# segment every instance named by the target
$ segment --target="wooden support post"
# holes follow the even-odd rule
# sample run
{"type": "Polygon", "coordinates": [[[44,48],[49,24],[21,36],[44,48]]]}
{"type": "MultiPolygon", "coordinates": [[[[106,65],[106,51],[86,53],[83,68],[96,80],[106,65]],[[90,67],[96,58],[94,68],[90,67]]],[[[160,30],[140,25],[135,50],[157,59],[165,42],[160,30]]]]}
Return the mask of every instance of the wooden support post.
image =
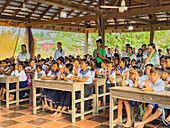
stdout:
{"type": "Polygon", "coordinates": [[[35,42],[34,42],[31,30],[31,26],[27,26],[29,27],[26,27],[26,39],[27,45],[27,49],[30,54],[30,57],[33,58],[34,58],[34,47],[35,43],[34,45],[35,42]]]}
{"type": "Polygon", "coordinates": [[[154,34],[155,30],[153,26],[151,26],[150,29],[150,43],[154,43],[154,34]]]}
{"type": "Polygon", "coordinates": [[[88,33],[89,33],[86,29],[85,34],[85,54],[89,53],[88,52],[88,33]]]}
{"type": "MultiPolygon", "coordinates": [[[[102,47],[104,50],[105,46],[105,19],[103,18],[103,14],[100,14],[98,20],[99,18],[99,36],[101,36],[102,42],[102,47]]],[[[104,5],[104,0],[99,0],[99,9],[101,5],[104,5]]]]}

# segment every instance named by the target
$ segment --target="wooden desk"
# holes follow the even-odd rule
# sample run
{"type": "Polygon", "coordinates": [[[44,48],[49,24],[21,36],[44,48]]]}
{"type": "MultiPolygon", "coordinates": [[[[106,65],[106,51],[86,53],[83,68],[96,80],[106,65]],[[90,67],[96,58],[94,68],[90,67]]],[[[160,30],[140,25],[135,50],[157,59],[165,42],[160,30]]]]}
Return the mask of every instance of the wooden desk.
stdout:
{"type": "Polygon", "coordinates": [[[114,118],[113,120],[114,110],[113,112],[114,105],[113,98],[118,98],[127,100],[131,100],[147,103],[151,103],[163,105],[170,106],[170,92],[168,91],[155,92],[147,91],[140,91],[142,90],[138,88],[126,87],[114,87],[110,88],[110,128],[113,128],[113,122],[114,118]]]}
{"type": "Polygon", "coordinates": [[[94,86],[95,86],[96,101],[96,112],[98,115],[99,111],[100,110],[101,110],[105,111],[107,107],[108,109],[109,105],[106,106],[106,95],[110,95],[110,93],[106,93],[106,79],[104,78],[95,78],[95,79],[92,84],[94,86]],[[99,108],[98,104],[100,96],[101,97],[103,97],[103,106],[100,106],[99,108]],[[103,93],[101,94],[99,94],[99,87],[102,86],[103,86],[103,93]]]}
{"type": "Polygon", "coordinates": [[[19,77],[14,76],[0,75],[0,83],[6,83],[6,108],[10,109],[9,108],[9,105],[12,104],[14,104],[15,102],[16,106],[19,106],[19,77]],[[16,92],[16,100],[14,101],[9,101],[9,93],[11,92],[16,92]],[[16,89],[12,90],[9,90],[9,84],[11,83],[16,83],[16,89]]]}
{"type": "MultiPolygon", "coordinates": [[[[36,92],[36,88],[44,88],[58,90],[68,91],[72,93],[72,120],[73,124],[76,120],[74,120],[78,117],[81,117],[82,121],[84,119],[84,115],[88,114],[92,112],[95,113],[95,108],[94,106],[93,110],[92,110],[85,112],[84,111],[84,102],[85,100],[89,100],[91,98],[96,98],[93,96],[85,98],[84,97],[84,82],[69,82],[65,81],[51,80],[43,80],[37,79],[39,80],[33,80],[33,114],[36,114],[36,110],[42,108],[42,106],[38,106],[37,108],[36,103],[36,96],[37,96],[36,92]],[[75,111],[76,103],[80,103],[79,102],[81,103],[81,113],[76,113],[75,111]],[[81,99],[77,99],[76,101],[76,97],[75,95],[77,91],[80,91],[81,93],[81,99]]],[[[69,112],[63,111],[61,112],[67,113],[69,112]]],[[[54,111],[58,111],[59,110],[53,109],[54,111]]]]}

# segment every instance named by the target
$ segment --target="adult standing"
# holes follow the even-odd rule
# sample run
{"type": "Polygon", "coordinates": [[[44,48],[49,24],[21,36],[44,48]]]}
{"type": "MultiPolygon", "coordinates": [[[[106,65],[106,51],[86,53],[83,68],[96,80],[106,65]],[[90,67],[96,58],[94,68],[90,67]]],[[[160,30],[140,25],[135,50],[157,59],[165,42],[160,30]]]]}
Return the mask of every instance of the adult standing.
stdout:
{"type": "Polygon", "coordinates": [[[96,41],[97,49],[94,50],[93,55],[94,59],[98,60],[97,61],[96,67],[101,68],[101,64],[102,60],[104,60],[106,57],[106,52],[102,47],[102,40],[100,39],[96,41]]]}
{"type": "Polygon", "coordinates": [[[24,44],[22,45],[21,46],[21,51],[17,57],[17,61],[21,62],[28,61],[29,61],[30,57],[30,55],[27,51],[26,49],[26,45],[24,44]]]}
{"type": "Polygon", "coordinates": [[[58,42],[57,45],[58,49],[56,50],[54,56],[54,60],[56,60],[60,57],[66,58],[65,57],[65,53],[63,49],[62,50],[62,46],[61,42],[58,42]]]}

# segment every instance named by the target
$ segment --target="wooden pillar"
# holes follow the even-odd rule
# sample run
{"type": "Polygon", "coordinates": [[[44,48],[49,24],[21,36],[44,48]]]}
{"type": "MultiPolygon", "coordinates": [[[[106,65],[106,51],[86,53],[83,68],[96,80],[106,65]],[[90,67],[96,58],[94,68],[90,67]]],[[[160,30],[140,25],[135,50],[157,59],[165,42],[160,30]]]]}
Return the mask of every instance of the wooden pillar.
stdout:
{"type": "Polygon", "coordinates": [[[85,54],[89,53],[88,52],[88,33],[89,33],[86,29],[85,32],[85,54]]]}
{"type": "MultiPolygon", "coordinates": [[[[98,20],[99,24],[99,36],[101,36],[102,42],[102,48],[105,48],[105,19],[103,18],[103,14],[100,14],[98,19],[99,21],[98,20]]],[[[104,5],[104,0],[99,0],[99,8],[100,10],[100,6],[103,5],[104,5]]]]}
{"type": "Polygon", "coordinates": [[[33,58],[34,58],[34,42],[31,29],[31,26],[27,26],[29,27],[26,27],[26,38],[27,50],[30,54],[30,57],[33,58]]]}
{"type": "Polygon", "coordinates": [[[150,29],[150,43],[154,43],[154,34],[155,30],[153,26],[151,26],[150,29]]]}

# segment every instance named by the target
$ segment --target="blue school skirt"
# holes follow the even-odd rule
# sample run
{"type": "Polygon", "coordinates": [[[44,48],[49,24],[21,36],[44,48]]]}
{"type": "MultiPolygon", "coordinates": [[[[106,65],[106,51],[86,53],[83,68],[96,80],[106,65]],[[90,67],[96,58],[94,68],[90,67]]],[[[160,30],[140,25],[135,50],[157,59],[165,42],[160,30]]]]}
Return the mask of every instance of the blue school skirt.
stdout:
{"type": "MultiPolygon", "coordinates": [[[[111,87],[115,87],[115,83],[109,83],[111,84],[106,83],[106,92],[110,92],[109,88],[111,87]]],[[[99,94],[102,94],[103,92],[103,87],[101,85],[99,88],[99,94]]],[[[110,96],[108,94],[106,97],[106,103],[109,103],[110,100],[110,96]]],[[[103,101],[103,97],[100,97],[99,99],[102,103],[103,101]]]]}
{"type": "MultiPolygon", "coordinates": [[[[88,97],[93,94],[93,88],[92,84],[84,84],[84,98],[88,97]]],[[[87,101],[85,101],[84,106],[84,108],[85,110],[89,110],[89,100],[87,101]]],[[[76,95],[76,99],[80,99],[81,97],[81,96],[80,92],[77,92],[76,95]]],[[[76,106],[76,108],[80,108],[80,103],[77,103],[76,106]]]]}
{"type": "Polygon", "coordinates": [[[63,92],[59,90],[47,89],[43,89],[42,96],[41,96],[44,101],[44,98],[47,98],[47,101],[54,103],[59,103],[61,96],[63,92]]]}
{"type": "MultiPolygon", "coordinates": [[[[27,81],[21,81],[23,82],[19,82],[19,88],[23,88],[27,87],[27,81]]],[[[16,83],[11,83],[9,87],[9,91],[10,90],[16,89],[16,83]]],[[[19,91],[19,96],[21,99],[24,95],[25,97],[25,92],[27,91],[23,90],[25,91],[19,91]]],[[[16,95],[16,92],[12,92],[9,94],[16,95]]]]}
{"type": "Polygon", "coordinates": [[[72,93],[70,92],[64,91],[61,95],[60,101],[59,102],[59,106],[66,107],[71,107],[72,101],[72,93]]]}

